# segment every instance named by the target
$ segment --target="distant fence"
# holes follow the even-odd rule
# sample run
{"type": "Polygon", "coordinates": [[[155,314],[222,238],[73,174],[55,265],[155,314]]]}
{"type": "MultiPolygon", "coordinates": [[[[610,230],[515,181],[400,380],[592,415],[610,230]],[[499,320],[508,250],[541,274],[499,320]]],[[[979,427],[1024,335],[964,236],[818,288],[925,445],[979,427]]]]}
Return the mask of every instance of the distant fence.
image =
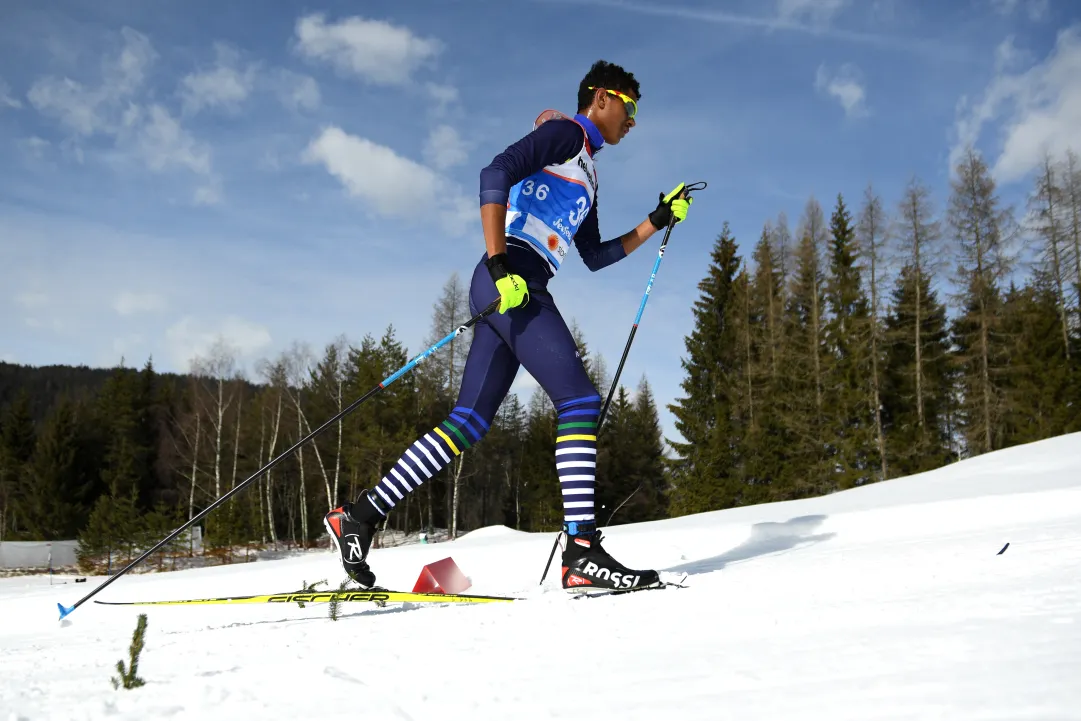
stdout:
{"type": "MultiPolygon", "coordinates": [[[[54,569],[77,566],[78,562],[77,556],[78,540],[61,540],[59,541],[0,542],[0,569],[54,569]]],[[[175,543],[186,549],[190,548],[195,553],[201,553],[203,549],[202,528],[197,526],[180,535],[175,543]]]]}
{"type": "Polygon", "coordinates": [[[11,542],[0,542],[0,568],[9,569],[53,569],[77,565],[76,551],[79,543],[74,540],[61,540],[63,541],[11,542]]]}

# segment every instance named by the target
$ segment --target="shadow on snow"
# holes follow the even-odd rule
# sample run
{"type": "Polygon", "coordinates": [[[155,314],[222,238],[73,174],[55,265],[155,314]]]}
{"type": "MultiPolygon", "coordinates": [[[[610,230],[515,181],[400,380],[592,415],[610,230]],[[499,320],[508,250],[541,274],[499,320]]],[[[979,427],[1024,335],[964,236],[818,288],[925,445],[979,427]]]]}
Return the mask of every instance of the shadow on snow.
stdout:
{"type": "Polygon", "coordinates": [[[723,569],[726,565],[774,553],[783,552],[799,547],[827,540],[833,537],[835,533],[812,534],[828,516],[819,514],[796,517],[784,522],[762,522],[753,525],[749,538],[739,545],[718,556],[685,563],[665,570],[671,572],[693,575],[713,572],[723,569]]]}

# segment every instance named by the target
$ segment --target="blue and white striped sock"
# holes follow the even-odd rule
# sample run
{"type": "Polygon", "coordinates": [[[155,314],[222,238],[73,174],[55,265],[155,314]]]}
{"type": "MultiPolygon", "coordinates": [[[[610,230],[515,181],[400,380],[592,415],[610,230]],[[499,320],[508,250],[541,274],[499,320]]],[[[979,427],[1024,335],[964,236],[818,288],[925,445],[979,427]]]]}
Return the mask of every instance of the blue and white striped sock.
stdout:
{"type": "Polygon", "coordinates": [[[558,421],[555,457],[562,495],[565,522],[595,521],[595,476],[597,452],[597,423],[600,411],[601,401],[599,394],[569,401],[556,406],[558,421]]]}
{"type": "Polygon", "coordinates": [[[460,454],[482,439],[489,429],[489,424],[472,409],[457,406],[447,419],[412,444],[373,490],[369,492],[369,498],[384,515],[400,501],[451,462],[452,457],[460,454]]]}

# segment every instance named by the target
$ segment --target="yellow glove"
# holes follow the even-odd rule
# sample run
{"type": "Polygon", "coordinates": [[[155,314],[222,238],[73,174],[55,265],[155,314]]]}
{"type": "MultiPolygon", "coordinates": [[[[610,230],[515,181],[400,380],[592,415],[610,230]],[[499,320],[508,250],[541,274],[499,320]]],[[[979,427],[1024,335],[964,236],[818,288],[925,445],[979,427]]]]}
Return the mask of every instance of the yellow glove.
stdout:
{"type": "Polygon", "coordinates": [[[657,207],[649,216],[649,220],[654,227],[659,230],[667,227],[674,216],[677,223],[684,220],[693,198],[686,198],[680,197],[685,190],[685,183],[681,183],[667,195],[659,194],[659,202],[657,207]]]}
{"type": "Polygon", "coordinates": [[[528,288],[523,278],[519,275],[510,273],[507,263],[506,253],[500,253],[486,260],[487,267],[500,295],[500,301],[499,313],[504,314],[510,309],[528,303],[528,288]]]}

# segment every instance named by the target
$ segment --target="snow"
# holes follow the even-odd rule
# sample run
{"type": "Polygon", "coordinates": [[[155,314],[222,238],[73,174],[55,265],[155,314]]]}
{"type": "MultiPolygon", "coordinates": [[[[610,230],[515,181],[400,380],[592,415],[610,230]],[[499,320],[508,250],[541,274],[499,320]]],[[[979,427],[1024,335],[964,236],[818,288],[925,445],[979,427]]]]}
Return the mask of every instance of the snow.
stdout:
{"type": "MultiPolygon", "coordinates": [[[[60,624],[55,603],[71,604],[102,581],[50,586],[47,576],[0,579],[0,719],[437,719],[852,719],[1081,719],[1081,433],[984,455],[937,471],[813,499],[723,511],[608,529],[605,547],[627,564],[687,571],[689,587],[606,598],[572,600],[559,590],[553,572],[543,589],[537,582],[555,534],[524,534],[503,528],[481,529],[455,542],[375,550],[370,560],[383,585],[410,591],[422,565],[451,555],[474,584],[471,593],[522,595],[522,602],[461,607],[343,606],[339,622],[328,619],[326,604],[295,606],[112,607],[86,603],[60,624]],[[149,620],[139,671],[145,687],[114,691],[109,680],[127,651],[139,612],[149,620]]],[[[191,598],[286,591],[323,578],[336,587],[343,575],[334,556],[323,551],[279,560],[120,578],[98,596],[104,600],[191,598]]]]}

